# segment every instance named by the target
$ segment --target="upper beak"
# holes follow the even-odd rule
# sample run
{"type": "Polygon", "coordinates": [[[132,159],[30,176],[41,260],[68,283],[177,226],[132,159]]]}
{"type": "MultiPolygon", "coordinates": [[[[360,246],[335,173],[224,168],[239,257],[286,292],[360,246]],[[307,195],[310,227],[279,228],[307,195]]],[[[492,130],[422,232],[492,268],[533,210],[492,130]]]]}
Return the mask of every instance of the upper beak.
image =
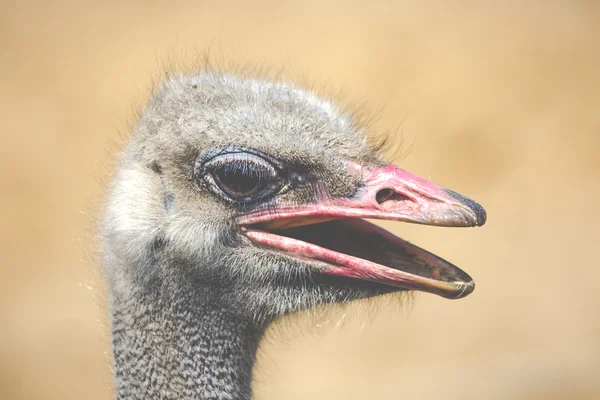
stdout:
{"type": "Polygon", "coordinates": [[[480,226],[486,222],[486,213],[482,206],[468,198],[420,177],[403,170],[393,164],[385,167],[370,170],[365,180],[365,186],[354,199],[349,200],[345,205],[369,211],[369,218],[396,220],[432,225],[461,227],[480,226]]]}
{"type": "Polygon", "coordinates": [[[486,213],[483,207],[474,201],[466,197],[406,171],[394,165],[388,165],[381,168],[354,167],[364,175],[362,187],[350,198],[326,198],[317,204],[278,208],[276,213],[269,211],[251,213],[238,219],[244,225],[263,223],[270,228],[277,229],[322,222],[330,219],[349,218],[366,218],[399,221],[451,227],[467,227],[484,225],[486,218],[486,213]]]}

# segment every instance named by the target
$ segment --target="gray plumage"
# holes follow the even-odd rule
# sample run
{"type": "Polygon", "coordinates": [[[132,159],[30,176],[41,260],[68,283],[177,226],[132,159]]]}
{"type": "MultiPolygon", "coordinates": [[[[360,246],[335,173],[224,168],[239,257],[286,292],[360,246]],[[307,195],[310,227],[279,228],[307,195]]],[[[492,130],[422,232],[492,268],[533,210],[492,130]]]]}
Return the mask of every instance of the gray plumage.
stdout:
{"type": "Polygon", "coordinates": [[[252,244],[242,235],[235,219],[245,206],[220,198],[207,182],[198,178],[199,158],[211,149],[251,148],[306,173],[291,190],[282,190],[266,205],[312,203],[325,191],[330,198],[348,198],[361,189],[361,177],[348,168],[349,163],[377,166],[385,165],[366,143],[365,132],[331,104],[289,84],[214,73],[203,73],[198,75],[170,77],[157,88],[137,124],[122,157],[111,188],[103,226],[105,269],[109,285],[117,398],[125,399],[250,399],[252,368],[259,341],[268,324],[282,315],[328,303],[343,302],[398,290],[393,287],[352,279],[342,279],[316,274],[307,261],[252,244]]]}
{"type": "Polygon", "coordinates": [[[194,159],[200,151],[211,147],[244,146],[261,149],[291,162],[302,161],[311,165],[335,196],[351,194],[358,184],[350,175],[344,175],[343,160],[378,162],[359,130],[331,104],[289,84],[241,78],[236,76],[204,73],[199,75],[171,77],[158,87],[136,126],[124,154],[112,186],[104,224],[106,271],[109,280],[117,395],[118,399],[249,399],[253,362],[260,337],[269,322],[284,314],[329,302],[344,301],[386,291],[382,288],[374,293],[357,288],[328,286],[312,287],[305,284],[312,273],[301,263],[254,247],[240,245],[231,222],[232,211],[198,188],[191,178],[194,159]]]}

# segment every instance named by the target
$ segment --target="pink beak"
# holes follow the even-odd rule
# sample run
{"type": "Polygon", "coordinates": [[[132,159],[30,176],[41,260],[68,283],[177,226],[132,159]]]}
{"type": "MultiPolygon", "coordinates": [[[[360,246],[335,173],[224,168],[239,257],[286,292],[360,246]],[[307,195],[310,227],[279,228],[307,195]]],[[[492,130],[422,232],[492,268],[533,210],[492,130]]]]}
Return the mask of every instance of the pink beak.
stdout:
{"type": "Polygon", "coordinates": [[[300,258],[312,260],[317,266],[318,272],[367,280],[389,285],[435,293],[448,298],[459,298],[471,293],[474,288],[473,280],[463,271],[446,261],[397,237],[386,231],[362,219],[366,218],[409,222],[422,224],[453,227],[482,226],[486,220],[485,210],[475,201],[405,171],[391,164],[377,169],[353,164],[352,168],[363,176],[363,185],[352,198],[324,198],[319,203],[288,206],[278,206],[274,209],[255,211],[237,218],[245,234],[254,242],[300,258]],[[293,232],[303,226],[314,225],[314,233],[332,228],[331,224],[322,224],[336,219],[336,229],[327,234],[320,242],[312,243],[309,237],[298,237],[293,232]],[[360,249],[366,246],[370,249],[360,249]]]}

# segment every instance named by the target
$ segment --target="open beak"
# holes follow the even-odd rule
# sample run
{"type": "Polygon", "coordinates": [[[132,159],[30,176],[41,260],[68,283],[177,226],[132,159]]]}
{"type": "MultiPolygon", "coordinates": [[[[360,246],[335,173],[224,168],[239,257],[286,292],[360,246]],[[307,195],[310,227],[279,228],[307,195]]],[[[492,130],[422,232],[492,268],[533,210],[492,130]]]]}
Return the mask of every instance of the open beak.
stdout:
{"type": "Polygon", "coordinates": [[[352,165],[363,177],[363,185],[352,198],[324,198],[319,203],[290,206],[284,205],[266,210],[258,210],[241,216],[237,219],[245,235],[253,242],[311,262],[315,269],[321,273],[361,279],[402,288],[434,293],[447,298],[461,298],[474,291],[474,283],[470,276],[452,264],[364,220],[364,218],[400,221],[431,225],[454,227],[482,226],[486,219],[485,209],[472,200],[405,171],[391,164],[378,169],[352,165]]]}

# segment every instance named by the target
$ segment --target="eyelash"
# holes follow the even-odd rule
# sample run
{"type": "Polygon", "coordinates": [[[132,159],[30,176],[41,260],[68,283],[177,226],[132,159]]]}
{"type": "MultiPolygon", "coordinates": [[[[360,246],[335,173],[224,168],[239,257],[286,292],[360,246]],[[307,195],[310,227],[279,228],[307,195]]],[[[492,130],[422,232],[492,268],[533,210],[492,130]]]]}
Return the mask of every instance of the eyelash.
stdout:
{"type": "Polygon", "coordinates": [[[259,164],[246,158],[242,157],[234,157],[223,160],[216,160],[213,167],[211,164],[211,169],[216,170],[216,169],[229,166],[233,170],[239,170],[243,173],[252,172],[250,173],[259,172],[259,178],[263,178],[267,175],[262,167],[268,166],[271,171],[272,169],[273,175],[277,175],[277,171],[269,165],[259,164]],[[259,166],[259,168],[253,170],[249,166],[259,166]]]}

